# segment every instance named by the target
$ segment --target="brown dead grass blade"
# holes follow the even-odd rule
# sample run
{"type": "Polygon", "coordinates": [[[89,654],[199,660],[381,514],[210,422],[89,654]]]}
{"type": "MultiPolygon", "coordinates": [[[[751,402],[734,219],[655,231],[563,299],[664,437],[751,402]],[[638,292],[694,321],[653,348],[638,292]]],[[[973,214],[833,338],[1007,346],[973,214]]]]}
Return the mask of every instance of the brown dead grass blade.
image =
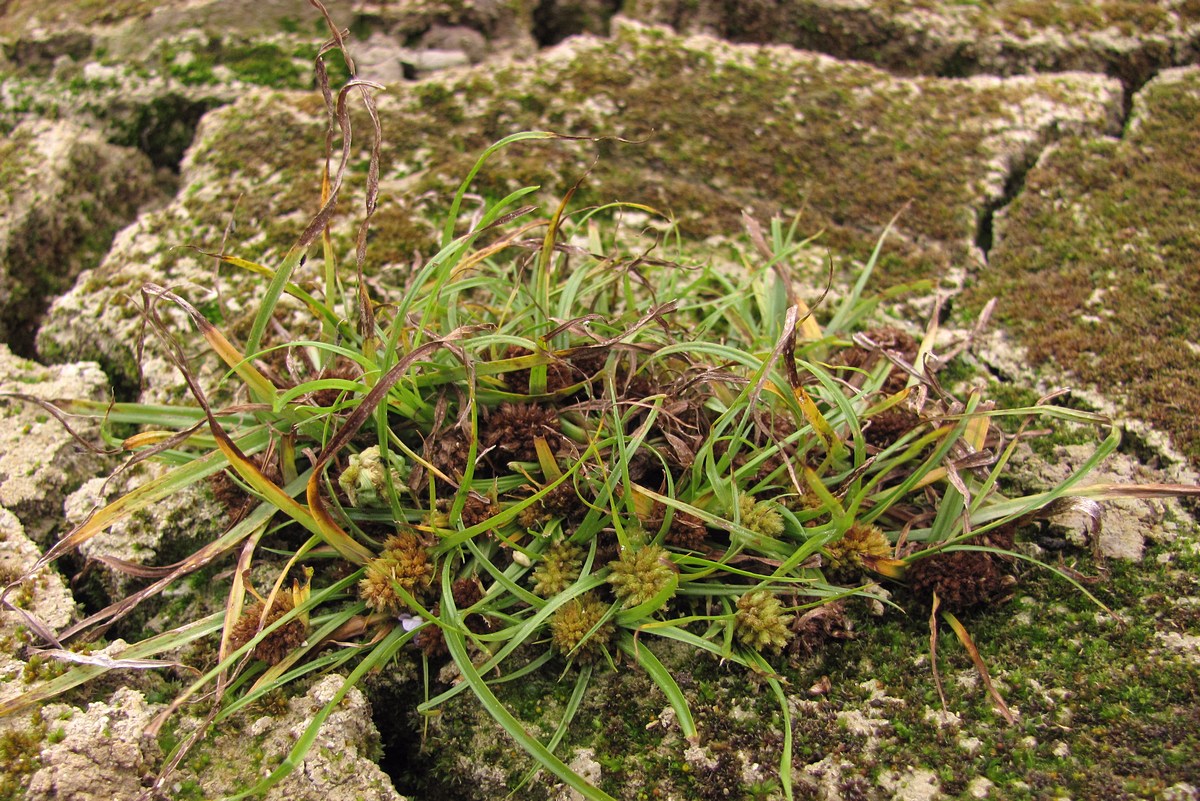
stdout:
{"type": "Polygon", "coordinates": [[[1100,483],[1070,489],[1067,495],[1083,497],[1099,500],[1134,499],[1159,499],[1183,497],[1200,497],[1200,485],[1188,485],[1152,483],[1138,485],[1107,483],[1100,483]]]}
{"type": "Polygon", "coordinates": [[[931,667],[934,681],[943,711],[948,711],[948,707],[938,665],[938,654],[937,650],[938,640],[938,628],[937,615],[940,605],[940,599],[935,590],[933,594],[932,606],[929,619],[930,638],[929,636],[931,667]]]}
{"type": "Polygon", "coordinates": [[[964,626],[951,612],[944,609],[941,613],[967,651],[997,710],[1011,726],[1016,724],[1016,719],[1013,713],[995,687],[985,664],[975,644],[964,626]]]}
{"type": "Polygon", "coordinates": [[[69,415],[57,406],[55,401],[50,401],[30,395],[19,393],[4,392],[0,394],[0,398],[11,398],[38,406],[56,419],[73,439],[85,449],[97,455],[112,455],[120,453],[121,449],[104,449],[86,440],[72,428],[68,420],[69,415]]]}

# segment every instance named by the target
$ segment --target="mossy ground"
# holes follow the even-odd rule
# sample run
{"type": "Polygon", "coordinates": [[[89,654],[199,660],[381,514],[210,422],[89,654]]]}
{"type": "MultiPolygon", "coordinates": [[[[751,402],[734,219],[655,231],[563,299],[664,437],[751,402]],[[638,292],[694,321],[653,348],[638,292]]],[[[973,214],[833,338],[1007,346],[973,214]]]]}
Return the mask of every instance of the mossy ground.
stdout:
{"type": "MultiPolygon", "coordinates": [[[[979,776],[993,783],[991,799],[1152,798],[1177,782],[1200,783],[1200,662],[1165,646],[1162,634],[1200,634],[1200,555],[1163,545],[1150,548],[1142,564],[1114,561],[1098,566],[1085,552],[1065,553],[1063,565],[1101,579],[1089,587],[1120,616],[1111,617],[1065,581],[1039,568],[1024,569],[1013,602],[961,616],[1018,722],[1009,727],[992,706],[968,656],[943,622],[939,639],[939,665],[950,710],[958,720],[943,728],[936,717],[941,708],[930,668],[928,610],[906,602],[910,614],[876,619],[859,614],[859,634],[854,640],[828,644],[811,657],[783,670],[792,700],[797,798],[817,798],[818,776],[803,769],[826,758],[850,764],[837,786],[844,798],[880,799],[880,779],[918,767],[934,771],[945,794],[960,798],[979,776]],[[826,675],[831,682],[829,692],[815,696],[807,690],[826,675]]],[[[663,656],[687,696],[701,730],[704,760],[686,758],[686,743],[659,721],[667,702],[637,669],[625,666],[615,675],[599,675],[559,754],[590,746],[603,770],[601,788],[618,798],[780,798],[776,767],[782,746],[781,715],[770,690],[739,670],[679,652],[648,637],[647,644],[663,656]]],[[[487,765],[492,782],[517,782],[532,765],[504,736],[492,736],[490,723],[472,699],[451,703],[430,729],[426,765],[443,777],[432,784],[463,799],[484,799],[501,784],[481,786],[473,772],[487,765]]],[[[575,676],[569,671],[562,683],[548,677],[496,688],[505,702],[537,732],[555,729],[575,676]]],[[[553,797],[545,783],[536,782],[522,793],[532,799],[553,797]]]]}
{"type": "Polygon", "coordinates": [[[0,35],[22,34],[34,18],[47,25],[57,22],[73,22],[83,26],[111,23],[148,14],[162,4],[156,0],[74,0],[70,2],[40,2],[36,0],[15,0],[5,4],[4,13],[0,18],[0,35]]]}
{"type": "Polygon", "coordinates": [[[733,6],[705,0],[635,0],[625,5],[624,13],[645,21],[671,24],[683,30],[713,31],[731,41],[784,44],[884,66],[895,73],[952,76],[980,74],[1023,74],[1084,69],[1118,77],[1135,88],[1160,69],[1190,63],[1200,3],[1194,0],[1172,3],[1123,0],[1089,3],[1072,0],[998,0],[986,2],[955,0],[890,0],[865,4],[828,3],[821,0],[802,0],[784,4],[754,0],[733,6]]]}

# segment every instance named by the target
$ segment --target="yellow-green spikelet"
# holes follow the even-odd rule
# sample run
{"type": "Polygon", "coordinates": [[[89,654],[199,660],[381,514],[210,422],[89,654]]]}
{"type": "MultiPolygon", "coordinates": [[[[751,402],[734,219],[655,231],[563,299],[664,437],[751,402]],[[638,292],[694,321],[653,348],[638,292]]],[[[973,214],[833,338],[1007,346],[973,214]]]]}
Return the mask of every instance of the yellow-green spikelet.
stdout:
{"type": "Polygon", "coordinates": [[[611,621],[605,621],[589,638],[588,633],[602,620],[610,607],[592,593],[586,593],[578,597],[571,599],[556,611],[550,622],[552,644],[557,650],[579,662],[589,662],[598,658],[612,641],[615,634],[615,627],[611,621]]]}
{"type": "Polygon", "coordinates": [[[669,583],[675,574],[675,568],[664,549],[657,545],[647,545],[635,551],[631,548],[623,549],[618,560],[609,563],[610,573],[607,579],[624,608],[630,608],[651,600],[669,583]]]}
{"type": "Polygon", "coordinates": [[[789,626],[795,616],[784,613],[782,602],[767,590],[755,590],[740,597],[736,603],[737,610],[735,614],[735,633],[741,643],[758,651],[769,650],[778,653],[794,635],[789,626]]]}
{"type": "Polygon", "coordinates": [[[531,577],[534,581],[533,592],[541,597],[548,598],[561,592],[575,582],[581,573],[583,551],[581,547],[566,541],[561,541],[550,546],[537,566],[532,572],[531,577]]]}

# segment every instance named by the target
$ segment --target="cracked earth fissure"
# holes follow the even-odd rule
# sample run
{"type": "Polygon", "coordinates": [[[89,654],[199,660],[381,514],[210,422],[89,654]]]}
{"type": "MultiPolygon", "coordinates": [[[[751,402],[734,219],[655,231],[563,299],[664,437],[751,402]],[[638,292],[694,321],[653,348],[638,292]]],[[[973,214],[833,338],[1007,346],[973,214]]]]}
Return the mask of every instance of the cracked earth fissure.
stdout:
{"type": "MultiPolygon", "coordinates": [[[[1004,188],[1000,197],[986,203],[978,216],[974,243],[982,255],[984,264],[990,263],[990,254],[995,242],[995,219],[997,214],[1018,198],[1024,189],[1028,174],[1056,139],[1051,138],[1043,143],[1032,153],[1014,165],[1006,179],[1004,188]]],[[[1155,70],[1135,85],[1122,81],[1121,115],[1114,126],[1115,135],[1122,140],[1125,136],[1135,97],[1141,89],[1158,75],[1159,71],[1155,70]]]]}

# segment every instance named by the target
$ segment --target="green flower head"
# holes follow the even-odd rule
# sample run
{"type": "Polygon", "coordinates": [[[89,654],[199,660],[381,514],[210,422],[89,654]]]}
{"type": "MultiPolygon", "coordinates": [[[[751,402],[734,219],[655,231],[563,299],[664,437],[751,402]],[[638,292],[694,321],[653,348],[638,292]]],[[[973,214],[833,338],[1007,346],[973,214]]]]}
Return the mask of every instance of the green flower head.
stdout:
{"type": "Polygon", "coordinates": [[[768,501],[756,502],[752,496],[744,494],[739,497],[738,503],[741,525],[765,537],[777,538],[784,533],[784,520],[775,504],[768,501]]]}
{"type": "Polygon", "coordinates": [[[610,573],[607,579],[615,594],[622,602],[623,608],[631,608],[651,600],[663,590],[676,574],[676,569],[665,550],[659,545],[648,545],[636,550],[629,548],[623,549],[618,560],[609,563],[610,573]]]}
{"type": "Polygon", "coordinates": [[[567,541],[560,541],[550,546],[537,566],[532,572],[532,578],[534,582],[533,592],[541,597],[548,598],[563,591],[577,580],[582,569],[583,553],[582,548],[567,541]]]}
{"type": "Polygon", "coordinates": [[[602,620],[610,607],[591,593],[586,593],[569,601],[559,608],[551,619],[550,624],[552,642],[557,650],[581,662],[589,662],[599,657],[615,636],[615,627],[611,621],[603,622],[589,638],[588,633],[602,620]]]}
{"type": "Polygon", "coordinates": [[[735,614],[735,634],[743,644],[758,651],[768,650],[778,653],[794,635],[789,626],[795,616],[784,613],[782,602],[767,590],[755,590],[740,597],[736,603],[737,610],[735,614]]]}

